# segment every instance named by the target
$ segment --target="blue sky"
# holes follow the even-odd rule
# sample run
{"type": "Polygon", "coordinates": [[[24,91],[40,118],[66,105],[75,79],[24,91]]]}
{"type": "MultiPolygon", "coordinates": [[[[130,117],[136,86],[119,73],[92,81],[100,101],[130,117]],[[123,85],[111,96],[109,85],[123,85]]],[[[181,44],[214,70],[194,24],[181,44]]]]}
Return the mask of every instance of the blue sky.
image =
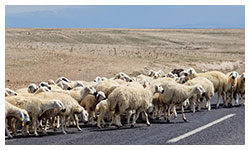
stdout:
{"type": "Polygon", "coordinates": [[[241,5],[185,5],[153,5],[149,6],[143,5],[114,5],[110,6],[100,5],[69,6],[65,5],[58,6],[52,5],[48,6],[36,5],[35,6],[29,5],[22,5],[20,6],[10,5],[5,7],[5,26],[8,27],[41,28],[245,28],[245,6],[241,5]]]}

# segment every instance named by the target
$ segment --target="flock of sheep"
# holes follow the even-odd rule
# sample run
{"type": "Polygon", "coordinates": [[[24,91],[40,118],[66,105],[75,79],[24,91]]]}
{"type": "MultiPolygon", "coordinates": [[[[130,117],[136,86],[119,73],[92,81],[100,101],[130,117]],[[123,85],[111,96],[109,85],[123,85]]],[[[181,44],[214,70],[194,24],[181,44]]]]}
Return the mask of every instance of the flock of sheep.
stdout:
{"type": "Polygon", "coordinates": [[[217,71],[211,71],[202,73],[198,73],[192,68],[185,69],[175,69],[167,74],[160,70],[158,72],[150,70],[147,76],[142,74],[135,77],[131,77],[124,73],[120,72],[110,79],[103,77],[96,77],[92,82],[80,81],[72,81],[64,77],[58,78],[55,82],[51,79],[46,82],[42,82],[38,85],[32,83],[26,88],[19,89],[15,91],[6,88],[5,95],[5,132],[9,138],[13,138],[13,135],[17,137],[19,130],[24,137],[32,133],[38,136],[38,130],[44,134],[47,134],[46,131],[51,128],[54,130],[61,129],[64,134],[67,134],[67,126],[74,125],[80,132],[79,122],[90,123],[95,127],[97,121],[97,127],[101,128],[106,125],[105,121],[109,121],[109,126],[114,125],[118,128],[122,126],[121,119],[125,117],[128,124],[134,127],[138,118],[141,117],[149,127],[151,125],[149,119],[159,119],[164,111],[164,118],[169,122],[172,116],[177,117],[176,111],[177,107],[181,109],[183,121],[187,121],[184,111],[184,107],[190,107],[191,111],[195,112],[196,108],[200,110],[203,105],[204,98],[206,101],[206,107],[209,112],[211,108],[210,100],[217,91],[218,97],[216,108],[219,108],[220,100],[222,96],[224,107],[235,105],[244,105],[245,101],[245,75],[243,72],[240,76],[235,70],[227,74],[217,71]]]}

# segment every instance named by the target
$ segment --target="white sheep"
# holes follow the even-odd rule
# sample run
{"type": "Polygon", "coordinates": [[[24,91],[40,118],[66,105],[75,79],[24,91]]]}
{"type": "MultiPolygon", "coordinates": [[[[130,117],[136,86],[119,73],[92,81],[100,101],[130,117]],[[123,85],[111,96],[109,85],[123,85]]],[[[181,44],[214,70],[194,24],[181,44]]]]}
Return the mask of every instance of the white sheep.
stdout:
{"type": "MultiPolygon", "coordinates": [[[[5,101],[5,119],[9,118],[10,117],[14,117],[18,119],[20,119],[21,122],[22,120],[25,124],[29,124],[30,120],[29,116],[26,110],[19,108],[9,103],[10,102],[5,101]]],[[[9,138],[13,138],[14,137],[10,134],[8,129],[7,128],[7,122],[5,122],[5,131],[7,134],[9,138]]],[[[9,120],[10,122],[10,119],[9,120]]]]}
{"type": "Polygon", "coordinates": [[[239,97],[240,101],[240,105],[245,105],[245,73],[243,73],[239,76],[238,76],[237,80],[237,84],[236,89],[234,93],[234,98],[237,99],[237,94],[239,97]]]}
{"type": "MultiPolygon", "coordinates": [[[[168,113],[167,122],[171,121],[170,120],[170,110],[175,106],[181,106],[182,116],[183,120],[186,122],[187,120],[185,116],[184,111],[183,102],[187,99],[191,98],[194,94],[197,94],[202,95],[205,91],[202,87],[202,86],[198,84],[193,86],[190,86],[179,84],[173,82],[169,82],[163,85],[164,91],[163,98],[163,103],[165,103],[168,107],[168,113]]],[[[163,117],[166,118],[166,116],[163,117]]]]}
{"type": "MultiPolygon", "coordinates": [[[[233,106],[233,95],[237,87],[237,79],[239,75],[236,71],[231,71],[233,72],[230,72],[226,74],[228,78],[228,90],[226,94],[227,94],[227,98],[229,99],[229,105],[232,106],[233,106]]],[[[238,104],[238,102],[236,98],[235,100],[235,104],[238,104]]]]}
{"type": "Polygon", "coordinates": [[[123,86],[115,88],[113,92],[109,95],[108,100],[109,105],[110,103],[110,111],[114,111],[115,113],[115,117],[116,125],[117,127],[121,126],[120,121],[119,119],[121,114],[125,112],[125,111],[134,110],[136,111],[136,116],[133,117],[133,121],[132,122],[131,127],[135,127],[134,126],[138,117],[141,112],[144,112],[144,114],[146,118],[146,122],[148,126],[150,125],[146,111],[151,105],[153,96],[154,94],[159,92],[161,93],[164,91],[162,87],[158,85],[151,85],[145,88],[138,86],[123,86]]]}
{"type": "MultiPolygon", "coordinates": [[[[206,107],[208,110],[209,112],[211,109],[211,101],[210,101],[211,99],[214,95],[214,88],[213,83],[209,80],[203,77],[196,77],[198,78],[194,78],[186,82],[185,85],[192,86],[197,85],[195,84],[200,84],[203,88],[206,91],[204,96],[206,99],[206,107]]],[[[198,110],[200,110],[203,104],[203,96],[201,95],[196,95],[190,98],[191,104],[191,108],[194,113],[195,111],[194,103],[199,99],[201,100],[200,104],[198,108],[198,110]]]]}
{"type": "Polygon", "coordinates": [[[81,107],[77,101],[69,95],[64,93],[52,92],[44,92],[34,95],[39,98],[44,100],[59,99],[64,105],[66,110],[64,112],[60,111],[58,115],[60,116],[62,133],[67,134],[66,131],[67,130],[66,126],[66,122],[69,118],[73,119],[76,123],[76,127],[80,132],[81,128],[79,126],[79,121],[77,116],[75,115],[81,115],[84,121],[85,121],[89,120],[87,119],[88,115],[86,111],[85,111],[83,107],[81,107]]]}
{"type": "Polygon", "coordinates": [[[226,107],[226,92],[227,92],[229,88],[228,83],[228,78],[224,73],[217,71],[211,71],[203,73],[196,73],[196,71],[192,68],[187,69],[188,75],[191,79],[197,77],[202,77],[206,78],[212,82],[214,86],[214,92],[218,94],[218,98],[216,106],[217,109],[219,107],[220,101],[221,96],[222,96],[223,102],[223,106],[226,107]]]}
{"type": "MultiPolygon", "coordinates": [[[[18,96],[14,97],[6,97],[6,101],[18,107],[26,110],[31,118],[32,122],[32,128],[34,131],[34,133],[37,137],[38,135],[37,130],[38,124],[38,120],[39,116],[45,112],[47,110],[55,108],[59,110],[61,110],[63,107],[63,103],[59,100],[54,99],[54,98],[50,100],[42,100],[38,98],[30,96],[25,97],[23,96],[18,96]]],[[[27,131],[28,126],[26,124],[26,132],[28,135],[28,129],[27,131]]]]}

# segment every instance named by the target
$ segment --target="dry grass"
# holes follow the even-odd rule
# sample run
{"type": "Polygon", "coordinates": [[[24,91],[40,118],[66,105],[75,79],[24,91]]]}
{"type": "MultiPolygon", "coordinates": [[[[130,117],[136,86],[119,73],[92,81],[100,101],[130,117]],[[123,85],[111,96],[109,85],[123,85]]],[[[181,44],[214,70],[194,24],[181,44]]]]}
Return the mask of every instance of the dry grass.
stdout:
{"type": "Polygon", "coordinates": [[[174,68],[182,68],[193,67],[198,70],[219,70],[226,72],[233,70],[240,72],[245,72],[245,29],[6,29],[6,86],[15,89],[26,86],[31,82],[45,81],[49,79],[55,79],[60,76],[65,76],[71,79],[79,79],[89,81],[93,79],[98,75],[110,77],[116,73],[122,71],[133,75],[145,72],[149,69],[153,69],[157,70],[161,69],[167,72],[174,68]]]}

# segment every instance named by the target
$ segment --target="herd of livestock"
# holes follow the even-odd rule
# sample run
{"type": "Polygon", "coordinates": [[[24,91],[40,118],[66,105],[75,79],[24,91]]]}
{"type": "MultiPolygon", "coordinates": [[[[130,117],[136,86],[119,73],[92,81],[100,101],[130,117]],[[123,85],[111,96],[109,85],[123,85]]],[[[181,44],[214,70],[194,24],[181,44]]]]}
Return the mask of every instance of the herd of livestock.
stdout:
{"type": "Polygon", "coordinates": [[[74,81],[70,80],[65,77],[61,77],[54,81],[50,79],[46,82],[42,82],[38,85],[32,83],[27,87],[14,91],[8,88],[5,91],[5,129],[6,135],[10,138],[17,136],[19,131],[24,136],[32,134],[38,135],[45,134],[48,129],[58,130],[59,128],[65,134],[67,134],[67,127],[71,125],[76,127],[80,132],[79,122],[91,124],[100,128],[104,127],[108,122],[110,126],[114,125],[118,128],[123,125],[121,121],[125,117],[126,123],[133,127],[135,126],[136,122],[139,117],[145,121],[148,126],[150,126],[150,119],[158,119],[163,116],[168,123],[172,117],[177,117],[176,109],[180,109],[182,114],[182,120],[187,121],[183,108],[189,108],[194,112],[201,109],[205,100],[205,107],[208,111],[212,110],[210,101],[216,92],[218,97],[216,108],[219,108],[221,98],[223,101],[223,107],[227,107],[235,105],[244,105],[245,101],[245,73],[239,74],[234,71],[225,74],[219,71],[210,71],[201,73],[197,73],[193,68],[186,69],[175,69],[169,73],[165,73],[161,70],[157,71],[150,70],[147,75],[141,74],[136,77],[132,77],[122,72],[109,79],[105,77],[97,77],[92,81],[88,82],[84,81],[74,81]]]}

